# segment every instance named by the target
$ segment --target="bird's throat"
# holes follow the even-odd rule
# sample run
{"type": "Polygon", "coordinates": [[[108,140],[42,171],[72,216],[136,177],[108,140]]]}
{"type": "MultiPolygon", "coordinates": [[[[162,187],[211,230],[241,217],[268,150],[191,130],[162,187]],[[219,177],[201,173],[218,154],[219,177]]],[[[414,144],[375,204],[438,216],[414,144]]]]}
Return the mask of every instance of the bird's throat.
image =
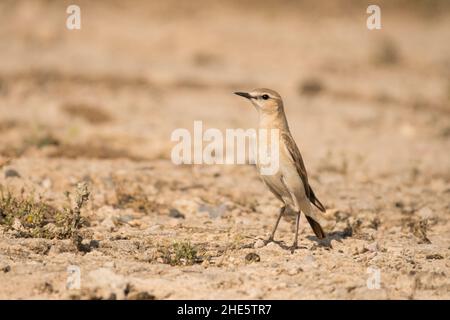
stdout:
{"type": "Polygon", "coordinates": [[[264,112],[260,111],[259,114],[259,128],[262,129],[278,129],[283,132],[284,131],[289,131],[287,121],[285,115],[283,111],[273,112],[267,113],[269,112],[264,112]]]}

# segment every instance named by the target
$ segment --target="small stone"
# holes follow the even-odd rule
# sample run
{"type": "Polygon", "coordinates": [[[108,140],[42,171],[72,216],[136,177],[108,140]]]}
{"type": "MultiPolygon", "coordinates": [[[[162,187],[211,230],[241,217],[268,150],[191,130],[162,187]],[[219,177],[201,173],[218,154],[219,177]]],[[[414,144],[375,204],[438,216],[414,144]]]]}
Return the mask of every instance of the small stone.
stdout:
{"type": "Polygon", "coordinates": [[[129,214],[123,214],[125,215],[120,215],[116,220],[121,223],[125,223],[126,224],[133,220],[134,220],[135,217],[133,215],[129,214]]]}
{"type": "Polygon", "coordinates": [[[12,229],[16,230],[17,231],[25,231],[25,229],[22,224],[20,220],[16,218],[15,218],[12,225],[12,229]]]}
{"type": "Polygon", "coordinates": [[[6,266],[1,266],[0,269],[3,273],[7,273],[11,271],[11,267],[8,265],[4,265],[6,266]]]}
{"type": "Polygon", "coordinates": [[[198,200],[196,199],[178,199],[173,202],[173,207],[176,208],[185,215],[191,216],[192,215],[196,215],[198,211],[198,200]]]}
{"type": "Polygon", "coordinates": [[[431,255],[427,255],[426,258],[426,259],[433,260],[438,260],[443,259],[443,256],[439,254],[429,254],[431,255]]]}
{"type": "Polygon", "coordinates": [[[274,248],[281,248],[274,242],[269,242],[266,246],[269,248],[273,249],[274,248]]]}
{"type": "Polygon", "coordinates": [[[206,268],[209,267],[210,263],[209,260],[205,259],[206,260],[203,260],[202,264],[201,262],[202,267],[206,268]]]}
{"type": "Polygon", "coordinates": [[[5,172],[5,178],[11,178],[15,177],[19,178],[21,177],[19,173],[16,170],[12,169],[7,169],[5,172]]]}
{"type": "Polygon", "coordinates": [[[89,246],[91,248],[98,249],[100,246],[100,242],[98,240],[92,239],[91,241],[90,239],[89,246]]]}
{"type": "Polygon", "coordinates": [[[138,220],[130,220],[132,221],[128,222],[128,226],[129,225],[132,227],[138,227],[138,228],[142,226],[142,221],[138,220]]]}
{"type": "Polygon", "coordinates": [[[260,256],[257,254],[253,252],[252,253],[248,253],[245,257],[245,260],[250,263],[255,262],[260,262],[260,256]]]}
{"type": "Polygon", "coordinates": [[[379,248],[378,245],[378,244],[376,241],[372,243],[365,246],[365,249],[371,252],[377,252],[379,248]]]}
{"type": "Polygon", "coordinates": [[[45,178],[47,179],[44,179],[41,183],[42,186],[46,189],[50,189],[52,186],[52,182],[49,178],[45,178]]]}
{"type": "Polygon", "coordinates": [[[162,229],[162,226],[158,224],[156,224],[149,227],[145,230],[145,235],[152,235],[160,233],[162,229]]]}
{"type": "Polygon", "coordinates": [[[299,274],[301,272],[303,272],[303,269],[299,267],[293,267],[287,270],[288,275],[292,275],[291,276],[299,274]]]}
{"type": "Polygon", "coordinates": [[[254,247],[255,249],[264,247],[265,246],[265,242],[263,240],[259,239],[255,242],[254,247]]]}
{"type": "Polygon", "coordinates": [[[93,234],[92,238],[93,237],[95,240],[96,238],[98,242],[99,241],[105,240],[105,235],[103,233],[96,231],[94,231],[93,234]]]}
{"type": "Polygon", "coordinates": [[[311,255],[309,255],[304,258],[304,263],[307,264],[311,264],[315,263],[315,258],[311,255]]]}
{"type": "Polygon", "coordinates": [[[185,219],[185,215],[178,210],[174,208],[171,208],[169,212],[169,217],[175,218],[178,219],[185,219]]]}
{"type": "Polygon", "coordinates": [[[107,217],[102,221],[100,225],[104,228],[108,230],[109,231],[113,231],[115,228],[115,224],[112,218],[111,217],[107,217]]]}

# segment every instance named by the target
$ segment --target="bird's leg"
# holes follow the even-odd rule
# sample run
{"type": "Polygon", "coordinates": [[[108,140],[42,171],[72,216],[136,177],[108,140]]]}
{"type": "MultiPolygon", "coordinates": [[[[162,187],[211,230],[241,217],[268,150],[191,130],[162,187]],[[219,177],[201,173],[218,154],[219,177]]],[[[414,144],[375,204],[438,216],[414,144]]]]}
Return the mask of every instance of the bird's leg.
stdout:
{"type": "Polygon", "coordinates": [[[294,252],[297,247],[298,237],[299,226],[300,218],[300,210],[297,214],[296,221],[296,226],[294,242],[291,248],[291,253],[295,253],[294,252]]]}
{"type": "Polygon", "coordinates": [[[266,241],[266,244],[272,242],[274,240],[274,236],[280,221],[282,216],[283,216],[284,212],[286,208],[286,206],[284,206],[280,208],[279,216],[278,217],[272,232],[270,236],[266,241]]]}

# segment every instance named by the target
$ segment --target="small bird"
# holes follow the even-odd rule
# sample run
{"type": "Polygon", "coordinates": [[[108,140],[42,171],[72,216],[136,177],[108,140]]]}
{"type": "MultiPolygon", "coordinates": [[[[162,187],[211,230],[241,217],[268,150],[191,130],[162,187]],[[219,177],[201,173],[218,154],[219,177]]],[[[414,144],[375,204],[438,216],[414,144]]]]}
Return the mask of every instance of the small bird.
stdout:
{"type": "Polygon", "coordinates": [[[282,98],[278,93],[272,90],[263,88],[259,88],[249,92],[235,92],[235,94],[241,96],[250,100],[257,110],[259,114],[259,129],[264,129],[268,130],[275,129],[279,129],[279,168],[275,174],[271,175],[261,175],[263,181],[269,189],[283,204],[281,208],[273,230],[266,244],[270,242],[274,241],[274,236],[281,218],[285,213],[287,209],[296,212],[296,227],[295,236],[291,251],[293,253],[297,247],[299,225],[301,211],[305,214],[306,218],[317,237],[321,239],[326,237],[325,233],[318,221],[317,217],[312,209],[311,203],[324,213],[326,209],[316,196],[314,192],[309,184],[306,169],[300,152],[290,132],[284,110],[282,98]]]}

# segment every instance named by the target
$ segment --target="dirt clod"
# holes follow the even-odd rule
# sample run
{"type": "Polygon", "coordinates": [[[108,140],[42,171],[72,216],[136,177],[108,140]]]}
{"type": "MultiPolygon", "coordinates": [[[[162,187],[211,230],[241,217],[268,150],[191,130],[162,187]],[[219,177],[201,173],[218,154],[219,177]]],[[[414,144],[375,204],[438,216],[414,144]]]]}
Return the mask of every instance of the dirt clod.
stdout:
{"type": "Polygon", "coordinates": [[[245,256],[245,261],[249,263],[256,262],[260,262],[261,259],[259,255],[253,252],[249,253],[245,256]]]}

